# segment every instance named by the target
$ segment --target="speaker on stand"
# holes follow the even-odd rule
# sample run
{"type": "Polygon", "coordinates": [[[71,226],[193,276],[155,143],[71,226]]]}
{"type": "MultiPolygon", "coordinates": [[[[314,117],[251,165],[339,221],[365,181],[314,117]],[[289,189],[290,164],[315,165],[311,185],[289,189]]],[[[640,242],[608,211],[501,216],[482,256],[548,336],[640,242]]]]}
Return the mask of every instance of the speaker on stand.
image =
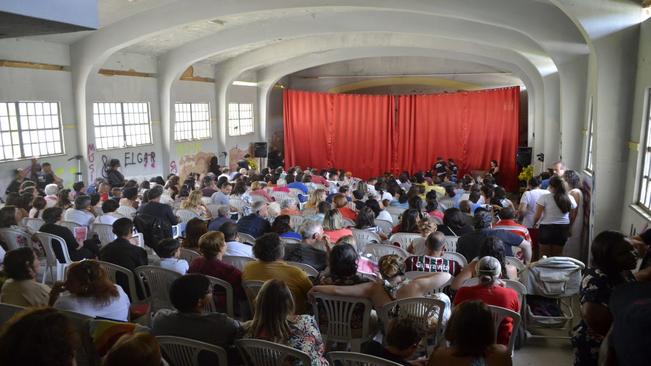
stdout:
{"type": "Polygon", "coordinates": [[[267,159],[268,153],[268,144],[265,142],[255,142],[253,148],[254,158],[258,158],[258,166],[260,171],[261,171],[263,166],[262,161],[263,158],[267,159]]]}
{"type": "Polygon", "coordinates": [[[532,162],[532,148],[530,147],[518,147],[518,149],[516,155],[516,162],[519,168],[521,169],[531,164],[532,162]]]}

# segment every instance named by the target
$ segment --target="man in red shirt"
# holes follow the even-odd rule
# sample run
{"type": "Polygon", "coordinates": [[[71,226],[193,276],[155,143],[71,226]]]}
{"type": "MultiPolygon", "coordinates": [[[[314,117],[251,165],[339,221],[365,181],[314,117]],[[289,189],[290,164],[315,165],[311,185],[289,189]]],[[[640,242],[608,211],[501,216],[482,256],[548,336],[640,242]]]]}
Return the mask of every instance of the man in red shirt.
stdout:
{"type": "Polygon", "coordinates": [[[333,202],[336,208],[338,209],[342,216],[354,222],[356,221],[357,217],[357,213],[346,205],[348,205],[348,200],[344,194],[338,193],[333,198],[333,202]]]}
{"type": "Polygon", "coordinates": [[[531,242],[530,235],[528,229],[524,226],[520,224],[515,221],[515,213],[511,207],[507,207],[501,209],[498,214],[499,221],[494,225],[493,224],[493,229],[500,230],[507,230],[521,237],[526,241],[531,242]]]}
{"type": "MultiPolygon", "coordinates": [[[[502,307],[519,313],[520,307],[518,293],[512,289],[501,286],[499,280],[501,273],[501,266],[498,260],[493,257],[487,256],[481,258],[477,266],[480,284],[475,286],[461,287],[456,294],[454,300],[454,305],[471,300],[480,300],[487,304],[502,307]]],[[[513,331],[513,319],[507,316],[500,325],[496,342],[507,346],[513,331]]]]}

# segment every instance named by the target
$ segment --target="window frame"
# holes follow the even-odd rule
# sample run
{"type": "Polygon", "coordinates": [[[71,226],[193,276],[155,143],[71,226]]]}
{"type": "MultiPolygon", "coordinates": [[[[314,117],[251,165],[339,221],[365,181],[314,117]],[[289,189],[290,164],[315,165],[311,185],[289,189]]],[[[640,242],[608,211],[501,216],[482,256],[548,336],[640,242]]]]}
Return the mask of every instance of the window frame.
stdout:
{"type": "MultiPolygon", "coordinates": [[[[93,130],[95,147],[97,151],[106,151],[154,145],[152,126],[152,120],[150,102],[118,101],[96,101],[91,104],[92,112],[93,130]],[[95,104],[120,104],[120,110],[121,122],[120,126],[123,134],[123,145],[104,148],[99,148],[98,138],[96,131],[98,127],[108,127],[95,124],[95,104]],[[128,124],[125,123],[125,110],[124,106],[127,104],[142,104],[146,107],[147,117],[147,126],[150,142],[141,144],[127,145],[127,128],[128,124]]],[[[143,124],[130,124],[133,125],[145,125],[143,124]]]]}
{"type": "Polygon", "coordinates": [[[254,103],[246,103],[232,102],[228,104],[228,122],[227,128],[229,137],[234,137],[251,135],[255,133],[255,107],[254,103]],[[242,120],[241,115],[241,105],[251,105],[251,131],[246,133],[241,133],[241,124],[242,120]],[[237,119],[231,118],[231,105],[237,105],[237,110],[238,114],[237,119]],[[232,134],[231,131],[231,123],[235,121],[237,121],[237,127],[239,134],[232,134]]]}
{"type": "Polygon", "coordinates": [[[646,89],[646,95],[645,99],[646,103],[645,108],[645,112],[643,115],[643,124],[644,142],[642,152],[642,163],[637,182],[640,184],[636,196],[636,205],[646,212],[647,214],[651,214],[651,88],[646,89]]]}
{"type": "Polygon", "coordinates": [[[174,134],[173,138],[174,142],[188,142],[195,141],[208,140],[212,139],[212,123],[210,103],[208,102],[203,103],[191,102],[175,102],[174,107],[174,113],[175,117],[174,126],[174,134]],[[190,123],[190,132],[192,136],[190,139],[177,139],[176,134],[176,123],[190,123]],[[199,120],[195,121],[193,118],[193,113],[192,107],[195,105],[203,105],[207,106],[207,120],[203,121],[199,120]],[[190,120],[184,121],[179,122],[177,117],[179,112],[177,109],[177,105],[189,105],[190,109],[189,110],[190,120]],[[205,122],[208,124],[208,136],[199,138],[195,137],[195,123],[202,123],[205,122]]]}
{"type": "MultiPolygon", "coordinates": [[[[43,158],[48,157],[62,156],[66,155],[61,106],[61,102],[55,101],[24,101],[4,101],[0,103],[7,105],[7,118],[9,122],[9,130],[0,132],[1,133],[18,133],[18,145],[20,152],[20,157],[8,158],[0,158],[0,163],[5,163],[15,161],[19,161],[43,158]],[[57,128],[59,137],[60,149],[61,153],[46,154],[26,156],[23,135],[24,132],[38,131],[38,129],[31,129],[23,130],[22,125],[22,119],[30,115],[21,115],[20,108],[20,103],[49,104],[57,104],[57,111],[56,115],[58,119],[58,124],[57,128]],[[16,114],[16,130],[11,130],[11,123],[9,119],[9,105],[13,103],[16,114]]],[[[0,139],[0,148],[4,149],[4,146],[0,139]]],[[[39,141],[36,144],[45,143],[49,141],[39,141]]],[[[10,138],[12,142],[11,146],[16,146],[13,143],[13,138],[10,138]]],[[[34,144],[34,142],[30,142],[27,144],[34,144]]],[[[48,128],[52,130],[55,128],[48,128]]],[[[40,116],[46,116],[44,114],[40,116]]],[[[51,116],[54,114],[48,114],[51,116]]]]}
{"type": "Polygon", "coordinates": [[[584,170],[591,175],[593,174],[594,165],[593,160],[594,133],[593,104],[593,98],[591,95],[589,102],[588,117],[587,140],[586,146],[585,165],[584,170]]]}

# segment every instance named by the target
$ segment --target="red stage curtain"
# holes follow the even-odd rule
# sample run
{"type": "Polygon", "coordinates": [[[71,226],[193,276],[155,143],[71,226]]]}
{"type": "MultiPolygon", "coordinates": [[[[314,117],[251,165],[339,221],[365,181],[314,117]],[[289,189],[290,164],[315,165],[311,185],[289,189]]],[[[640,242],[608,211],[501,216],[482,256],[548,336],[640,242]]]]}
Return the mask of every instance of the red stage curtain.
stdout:
{"type": "Polygon", "coordinates": [[[518,143],[519,107],[519,87],[480,91],[398,97],[398,111],[397,132],[395,136],[396,168],[412,172],[429,169],[437,156],[454,159],[459,166],[460,174],[474,170],[488,170],[491,159],[499,162],[501,175],[499,183],[509,190],[514,190],[517,186],[515,157],[518,143]]]}
{"type": "Polygon", "coordinates": [[[296,165],[323,168],[337,167],[352,171],[356,176],[367,178],[379,175],[386,171],[398,172],[404,170],[412,172],[429,169],[437,156],[456,159],[461,173],[476,169],[488,169],[490,160],[495,159],[500,163],[502,185],[511,190],[516,188],[516,176],[515,155],[517,150],[519,107],[519,87],[483,91],[400,97],[360,95],[344,95],[284,90],[285,161],[287,167],[296,165]],[[396,98],[398,109],[397,121],[394,112],[396,98]]]}
{"type": "Polygon", "coordinates": [[[394,99],[389,96],[355,95],[343,95],[284,90],[285,163],[287,167],[298,165],[320,168],[339,168],[347,170],[362,178],[369,178],[391,170],[394,111],[394,99]]]}

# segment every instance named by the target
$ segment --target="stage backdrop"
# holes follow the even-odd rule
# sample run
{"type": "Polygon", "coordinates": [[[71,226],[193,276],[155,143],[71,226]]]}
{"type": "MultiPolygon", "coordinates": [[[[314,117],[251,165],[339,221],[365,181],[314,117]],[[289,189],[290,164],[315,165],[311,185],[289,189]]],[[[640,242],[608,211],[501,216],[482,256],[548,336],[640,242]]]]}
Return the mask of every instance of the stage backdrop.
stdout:
{"type": "Polygon", "coordinates": [[[455,159],[462,173],[478,169],[487,170],[491,159],[499,161],[501,173],[500,183],[510,190],[516,189],[516,171],[515,158],[518,140],[519,87],[483,91],[405,96],[381,96],[319,93],[285,90],[283,103],[284,107],[285,159],[287,167],[296,165],[323,168],[336,167],[351,171],[357,176],[364,178],[380,175],[387,171],[395,173],[405,170],[412,172],[430,169],[437,156],[455,159]]]}

